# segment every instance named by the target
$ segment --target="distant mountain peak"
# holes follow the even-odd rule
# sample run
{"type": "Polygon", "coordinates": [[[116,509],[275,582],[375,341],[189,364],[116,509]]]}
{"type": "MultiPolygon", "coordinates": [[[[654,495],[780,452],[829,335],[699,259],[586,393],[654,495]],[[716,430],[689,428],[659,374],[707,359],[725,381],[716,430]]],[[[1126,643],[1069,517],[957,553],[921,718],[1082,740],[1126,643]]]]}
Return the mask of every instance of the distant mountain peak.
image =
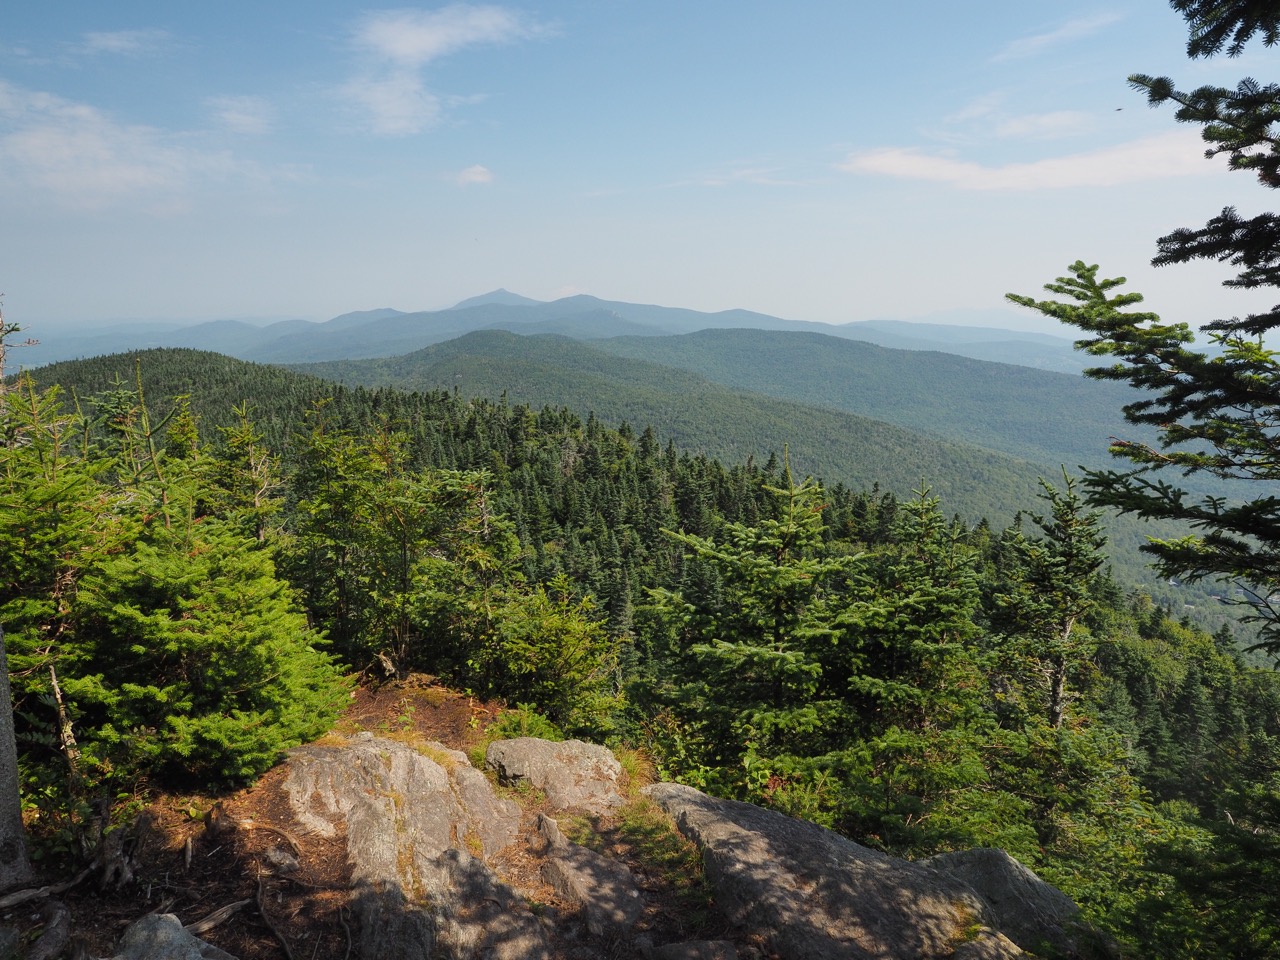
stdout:
{"type": "Polygon", "coordinates": [[[325,325],[333,329],[347,328],[391,317],[402,315],[402,312],[391,308],[377,308],[371,310],[355,311],[343,314],[326,321],[325,325]]]}
{"type": "Polygon", "coordinates": [[[490,305],[526,306],[541,304],[542,302],[513,293],[502,287],[487,293],[466,299],[457,303],[452,309],[462,309],[475,306],[490,305]]]}

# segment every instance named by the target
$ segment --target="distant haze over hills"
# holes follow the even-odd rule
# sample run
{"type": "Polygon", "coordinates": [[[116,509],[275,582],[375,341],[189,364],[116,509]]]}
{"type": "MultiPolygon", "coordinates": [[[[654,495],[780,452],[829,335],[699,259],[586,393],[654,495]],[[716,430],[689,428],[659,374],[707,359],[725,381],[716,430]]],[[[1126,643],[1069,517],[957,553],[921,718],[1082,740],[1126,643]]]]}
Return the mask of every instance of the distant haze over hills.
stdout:
{"type": "Polygon", "coordinates": [[[459,309],[488,304],[498,304],[512,306],[521,306],[538,305],[542,302],[513,293],[501,288],[485,294],[466,299],[454,305],[453,309],[459,309]]]}
{"type": "MultiPolygon", "coordinates": [[[[297,365],[294,369],[348,384],[416,390],[456,388],[466,396],[508,396],[512,402],[568,407],[584,415],[591,410],[608,423],[651,424],[676,441],[731,457],[733,452],[713,446],[745,426],[756,440],[770,437],[775,451],[824,423],[832,437],[852,428],[831,413],[867,418],[952,444],[966,444],[1040,465],[1031,475],[1054,476],[1063,464],[1074,473],[1079,465],[1106,467],[1110,436],[1149,441],[1150,434],[1125,423],[1119,408],[1134,398],[1128,386],[929,351],[907,351],[815,333],[761,330],[709,329],[690,334],[579,341],[553,336],[516,336],[507,331],[482,330],[405,355],[297,365]],[[719,423],[708,431],[704,422],[717,407],[719,423]]],[[[805,467],[830,478],[854,479],[838,456],[822,462],[817,456],[805,467]]],[[[860,481],[889,480],[873,472],[857,474],[860,481]]],[[[771,448],[743,444],[742,449],[759,453],[771,448]]]]}
{"type": "Polygon", "coordinates": [[[675,307],[610,301],[582,294],[544,303],[502,289],[467,299],[445,310],[409,312],[382,308],[346,313],[321,323],[294,319],[261,325],[237,320],[220,320],[185,326],[131,324],[70,332],[65,328],[26,331],[42,341],[13,359],[28,368],[56,361],[165,346],[210,350],[257,362],[294,363],[396,356],[480,330],[505,330],[521,334],[556,334],[578,340],[679,335],[710,329],[733,329],[808,332],[910,350],[936,350],[974,358],[1077,374],[1084,365],[1066,338],[981,324],[975,314],[973,325],[882,320],[836,325],[784,319],[741,309],[709,313],[675,307]]]}

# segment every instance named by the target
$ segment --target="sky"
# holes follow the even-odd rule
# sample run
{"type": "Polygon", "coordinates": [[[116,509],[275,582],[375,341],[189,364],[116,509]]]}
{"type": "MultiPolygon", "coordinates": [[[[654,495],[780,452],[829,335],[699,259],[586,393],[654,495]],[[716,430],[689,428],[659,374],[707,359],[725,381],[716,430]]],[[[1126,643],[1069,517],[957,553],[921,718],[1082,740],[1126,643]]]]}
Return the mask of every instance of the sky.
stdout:
{"type": "Polygon", "coordinates": [[[0,6],[0,283],[5,317],[38,337],[41,328],[135,321],[324,318],[367,309],[434,310],[499,287],[543,301],[574,294],[711,311],[738,308],[827,324],[894,317],[1036,326],[1003,302],[1005,292],[1034,294],[1078,258],[1128,280],[1166,320],[1199,324],[1272,305],[1267,296],[1223,290],[1227,270],[1215,263],[1151,269],[1156,237],[1180,226],[1198,226],[1229,204],[1246,214],[1267,210],[1270,197],[1251,177],[1204,158],[1197,128],[1177,124],[1169,107],[1153,109],[1125,81],[1132,72],[1171,76],[1182,87],[1277,79],[1277,54],[1255,42],[1239,59],[1187,60],[1184,21],[1161,0],[1052,3],[1030,0],[874,4],[836,0],[544,0],[534,3],[377,6],[327,0],[199,3],[61,0],[0,6]]]}

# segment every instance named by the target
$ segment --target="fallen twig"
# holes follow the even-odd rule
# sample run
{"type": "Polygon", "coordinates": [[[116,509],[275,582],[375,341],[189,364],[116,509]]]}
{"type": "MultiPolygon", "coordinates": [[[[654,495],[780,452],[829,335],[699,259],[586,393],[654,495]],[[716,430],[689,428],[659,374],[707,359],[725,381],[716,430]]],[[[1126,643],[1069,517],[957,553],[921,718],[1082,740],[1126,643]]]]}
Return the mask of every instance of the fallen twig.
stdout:
{"type": "Polygon", "coordinates": [[[290,846],[295,856],[301,857],[302,853],[300,845],[290,834],[279,828],[266,824],[259,823],[251,820],[247,820],[238,822],[237,826],[246,830],[264,830],[278,835],[284,838],[290,846]]]}
{"type": "Polygon", "coordinates": [[[343,906],[339,908],[339,918],[346,936],[346,950],[343,960],[350,960],[353,947],[353,939],[352,930],[347,920],[347,908],[343,906]]]}
{"type": "Polygon", "coordinates": [[[265,907],[265,887],[262,877],[258,877],[258,886],[257,905],[261,917],[270,931],[280,943],[288,960],[295,960],[292,950],[288,942],[270,918],[265,907]]]}
{"type": "Polygon", "coordinates": [[[212,912],[201,919],[183,926],[185,930],[196,936],[200,936],[212,929],[252,902],[252,899],[244,899],[226,905],[212,912]]]}
{"type": "Polygon", "coordinates": [[[32,888],[16,891],[0,898],[0,911],[33,900],[63,893],[77,885],[91,875],[99,865],[95,862],[83,870],[73,878],[61,883],[48,885],[38,888],[32,888]]]}

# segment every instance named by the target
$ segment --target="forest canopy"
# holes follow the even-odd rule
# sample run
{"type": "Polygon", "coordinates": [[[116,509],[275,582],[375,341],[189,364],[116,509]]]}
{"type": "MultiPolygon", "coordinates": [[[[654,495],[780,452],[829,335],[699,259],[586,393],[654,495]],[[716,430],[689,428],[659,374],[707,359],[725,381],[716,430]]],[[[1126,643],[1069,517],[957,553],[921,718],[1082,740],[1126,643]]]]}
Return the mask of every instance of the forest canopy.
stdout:
{"type": "Polygon", "coordinates": [[[1212,636],[1109,579],[1100,525],[1070,477],[1059,478],[1006,530],[954,519],[926,486],[904,499],[876,489],[856,491],[794,476],[785,460],[728,465],[662,444],[652,430],[454,395],[338,390],[319,402],[267,367],[251,404],[235,402],[215,421],[196,392],[222,358],[191,353],[191,397],[155,401],[124,357],[118,383],[89,397],[23,380],[6,395],[0,613],[10,634],[23,773],[37,837],[84,826],[82,810],[138,780],[209,785],[252,778],[289,746],[323,731],[346,701],[349,682],[426,670],[470,692],[534,710],[563,732],[645,746],[666,776],[823,823],[881,849],[914,856],[978,845],[1001,845],[1082,902],[1093,920],[1122,940],[1172,945],[1193,928],[1202,943],[1226,933],[1191,907],[1213,839],[1210,824],[1252,824],[1254,798],[1272,788],[1280,756],[1280,687],[1273,673],[1248,667],[1227,630],[1212,636]]]}

